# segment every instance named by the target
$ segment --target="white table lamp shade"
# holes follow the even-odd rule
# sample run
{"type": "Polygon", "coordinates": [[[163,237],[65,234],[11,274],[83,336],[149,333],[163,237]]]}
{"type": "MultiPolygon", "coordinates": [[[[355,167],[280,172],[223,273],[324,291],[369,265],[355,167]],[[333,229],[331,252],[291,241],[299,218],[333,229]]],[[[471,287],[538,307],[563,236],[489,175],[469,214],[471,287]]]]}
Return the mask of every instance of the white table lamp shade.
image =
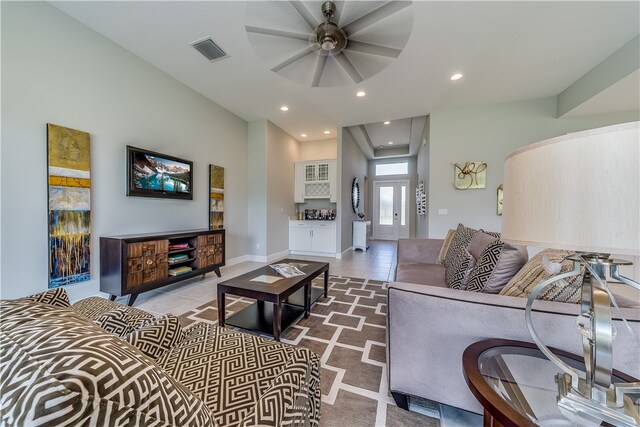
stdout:
{"type": "Polygon", "coordinates": [[[502,236],[505,241],[532,246],[623,255],[640,255],[640,122],[633,122],[569,134],[526,146],[508,155],[505,160],[502,229],[502,236]]]}

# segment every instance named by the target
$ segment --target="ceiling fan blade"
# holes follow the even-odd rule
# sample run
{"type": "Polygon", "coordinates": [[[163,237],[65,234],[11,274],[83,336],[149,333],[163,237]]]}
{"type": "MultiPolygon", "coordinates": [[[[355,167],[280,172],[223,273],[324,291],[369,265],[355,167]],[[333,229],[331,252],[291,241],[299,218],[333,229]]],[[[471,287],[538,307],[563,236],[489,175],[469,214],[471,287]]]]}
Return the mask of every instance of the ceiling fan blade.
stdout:
{"type": "Polygon", "coordinates": [[[290,1],[289,3],[293,6],[300,15],[307,23],[312,30],[315,30],[319,24],[311,14],[307,8],[299,1],[290,1]]]}
{"type": "Polygon", "coordinates": [[[336,60],[356,83],[360,83],[363,79],[351,62],[346,56],[344,52],[333,57],[336,59],[336,60]]]}
{"type": "Polygon", "coordinates": [[[389,2],[367,14],[342,27],[349,37],[366,28],[411,5],[411,1],[389,1],[389,2]]]}
{"type": "Polygon", "coordinates": [[[354,40],[349,40],[347,47],[344,49],[354,51],[370,54],[389,57],[397,58],[402,51],[399,49],[391,48],[379,45],[356,41],[354,40]]]}
{"type": "Polygon", "coordinates": [[[301,40],[305,41],[309,41],[309,35],[307,34],[296,33],[287,31],[278,30],[259,27],[249,26],[245,26],[246,31],[248,32],[267,35],[286,38],[301,40]]]}
{"type": "Polygon", "coordinates": [[[312,83],[312,87],[318,87],[320,82],[320,81],[328,56],[326,55],[320,54],[322,55],[319,55],[312,83]]]}
{"type": "Polygon", "coordinates": [[[305,49],[272,68],[271,67],[271,71],[277,72],[312,53],[318,49],[316,46],[310,46],[305,49]]]}

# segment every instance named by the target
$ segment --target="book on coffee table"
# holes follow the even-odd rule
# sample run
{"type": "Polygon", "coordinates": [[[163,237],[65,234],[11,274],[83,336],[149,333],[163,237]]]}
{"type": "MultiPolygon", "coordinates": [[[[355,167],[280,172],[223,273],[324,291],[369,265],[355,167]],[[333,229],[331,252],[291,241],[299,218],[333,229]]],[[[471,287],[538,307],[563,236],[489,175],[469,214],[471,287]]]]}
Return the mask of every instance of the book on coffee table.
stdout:
{"type": "Polygon", "coordinates": [[[285,263],[273,264],[269,266],[274,269],[279,274],[286,278],[289,278],[299,276],[303,276],[306,274],[295,266],[290,264],[285,263]]]}
{"type": "Polygon", "coordinates": [[[273,283],[282,279],[281,277],[272,276],[266,275],[261,275],[249,280],[253,282],[268,283],[273,283]]]}

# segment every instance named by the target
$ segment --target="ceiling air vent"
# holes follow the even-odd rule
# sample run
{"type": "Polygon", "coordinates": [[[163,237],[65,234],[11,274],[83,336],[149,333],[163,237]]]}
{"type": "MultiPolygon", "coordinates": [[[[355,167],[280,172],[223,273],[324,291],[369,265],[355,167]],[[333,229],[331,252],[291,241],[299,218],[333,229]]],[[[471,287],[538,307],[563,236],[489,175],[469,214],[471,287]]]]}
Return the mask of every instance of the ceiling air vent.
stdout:
{"type": "Polygon", "coordinates": [[[191,43],[191,45],[199,52],[210,61],[214,61],[226,57],[227,55],[211,38],[208,38],[191,43]]]}

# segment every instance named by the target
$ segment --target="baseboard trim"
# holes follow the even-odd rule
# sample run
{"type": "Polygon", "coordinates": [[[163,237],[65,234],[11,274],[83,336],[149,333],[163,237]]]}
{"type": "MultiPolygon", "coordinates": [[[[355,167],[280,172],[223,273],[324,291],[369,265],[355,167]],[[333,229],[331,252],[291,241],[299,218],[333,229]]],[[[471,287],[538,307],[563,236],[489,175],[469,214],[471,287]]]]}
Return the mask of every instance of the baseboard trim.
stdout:
{"type": "Polygon", "coordinates": [[[259,262],[264,263],[270,263],[272,262],[288,256],[292,253],[287,249],[267,256],[263,255],[245,255],[247,261],[259,262]]]}
{"type": "Polygon", "coordinates": [[[304,251],[291,251],[289,254],[294,255],[314,256],[319,257],[338,258],[338,254],[330,253],[323,253],[304,251]]]}
{"type": "Polygon", "coordinates": [[[335,258],[338,259],[342,259],[343,255],[348,252],[354,249],[353,248],[351,245],[350,247],[349,247],[340,253],[336,253],[335,258]]]}
{"type": "Polygon", "coordinates": [[[236,257],[225,260],[225,266],[231,266],[242,263],[243,262],[249,261],[249,255],[244,255],[236,257]]]}

